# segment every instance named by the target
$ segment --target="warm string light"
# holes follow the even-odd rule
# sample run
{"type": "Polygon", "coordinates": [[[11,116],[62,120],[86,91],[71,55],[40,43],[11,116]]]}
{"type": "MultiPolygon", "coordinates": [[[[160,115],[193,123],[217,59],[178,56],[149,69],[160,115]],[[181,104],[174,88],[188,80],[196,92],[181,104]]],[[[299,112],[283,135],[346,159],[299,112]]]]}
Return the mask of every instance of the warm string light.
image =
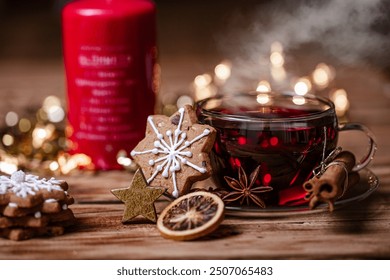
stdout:
{"type": "Polygon", "coordinates": [[[211,75],[206,73],[206,74],[199,75],[195,77],[193,85],[194,85],[194,90],[195,98],[196,100],[200,100],[211,97],[216,95],[217,91],[217,86],[213,83],[213,79],[211,75]]]}
{"type": "Polygon", "coordinates": [[[12,156],[8,154],[3,150],[0,150],[0,159],[1,157],[0,166],[0,171],[3,173],[7,174],[11,174],[16,171],[18,170],[18,160],[16,156],[12,156]]]}
{"type": "Polygon", "coordinates": [[[17,125],[19,121],[19,117],[18,114],[12,111],[11,111],[7,113],[5,117],[5,122],[7,126],[12,127],[17,125]]]}
{"type": "Polygon", "coordinates": [[[270,63],[270,72],[272,77],[275,82],[283,82],[286,78],[287,76],[286,71],[284,67],[285,63],[285,59],[283,47],[281,43],[276,41],[271,44],[270,63]]]}
{"type": "Polygon", "coordinates": [[[293,96],[292,101],[295,105],[303,105],[307,102],[306,101],[305,97],[298,95],[297,96],[293,96]]]}
{"type": "Polygon", "coordinates": [[[93,168],[90,158],[87,155],[81,154],[70,155],[65,152],[67,148],[67,141],[65,137],[64,125],[65,113],[59,98],[55,96],[47,96],[41,107],[32,115],[20,117],[16,112],[11,111],[6,114],[4,119],[5,127],[1,128],[0,163],[0,172],[10,174],[19,169],[38,172],[45,172],[59,174],[67,174],[80,168],[91,169],[93,168]]]}
{"type": "Polygon", "coordinates": [[[311,82],[308,77],[303,77],[298,79],[297,79],[293,86],[294,90],[294,92],[298,95],[303,96],[310,92],[311,88],[312,90],[312,86],[311,82]]]}
{"type": "Polygon", "coordinates": [[[336,114],[339,116],[344,116],[349,108],[350,104],[349,103],[347,92],[343,89],[337,89],[332,91],[330,97],[334,104],[335,104],[336,114]]]}
{"type": "Polygon", "coordinates": [[[259,104],[264,105],[270,102],[270,98],[268,93],[260,93],[258,94],[256,99],[259,104]]]}
{"type": "Polygon", "coordinates": [[[271,90],[271,86],[269,82],[265,80],[261,80],[258,84],[256,90],[258,92],[264,92],[262,93],[270,92],[271,90]]]}
{"type": "Polygon", "coordinates": [[[59,98],[55,96],[49,96],[44,100],[43,104],[42,109],[46,114],[48,120],[53,123],[58,123],[64,120],[65,116],[65,112],[61,105],[61,102],[59,98]]]}
{"type": "Polygon", "coordinates": [[[91,167],[92,162],[90,157],[84,154],[77,154],[71,155],[64,153],[60,153],[57,159],[57,161],[54,161],[50,163],[49,168],[53,171],[60,171],[61,174],[68,174],[74,170],[76,170],[80,167],[91,167]]]}
{"type": "Polygon", "coordinates": [[[161,100],[162,106],[162,114],[169,116],[176,112],[178,108],[182,107],[187,104],[192,105],[197,101],[215,96],[219,91],[221,87],[225,85],[232,73],[232,64],[229,60],[224,60],[216,65],[213,70],[213,73],[206,73],[198,75],[195,77],[191,85],[191,92],[177,96],[175,100],[168,96],[163,96],[161,100]]]}
{"type": "MultiPolygon", "coordinates": [[[[276,41],[272,43],[270,47],[269,64],[271,79],[267,80],[262,79],[258,83],[255,89],[257,93],[257,102],[262,105],[269,104],[271,100],[272,90],[277,89],[291,90],[297,95],[292,98],[292,102],[296,105],[301,105],[306,104],[306,99],[303,97],[308,94],[323,94],[330,92],[328,96],[335,104],[337,116],[344,116],[347,112],[349,108],[349,104],[348,97],[345,91],[333,90],[335,75],[335,69],[331,66],[324,63],[319,63],[312,72],[306,76],[291,78],[287,73],[285,68],[286,64],[286,58],[282,44],[276,41]]],[[[192,84],[193,94],[181,95],[173,102],[163,102],[163,114],[170,115],[185,104],[193,104],[197,101],[215,96],[223,85],[225,85],[227,81],[231,76],[233,71],[233,66],[230,61],[225,60],[214,67],[214,74],[207,73],[201,74],[196,76],[192,84]]],[[[264,58],[262,58],[260,63],[264,65],[264,58]]]]}
{"type": "MultiPolygon", "coordinates": [[[[215,96],[218,92],[219,88],[223,86],[230,77],[232,72],[232,65],[230,61],[225,60],[215,66],[213,75],[207,73],[200,75],[196,76],[193,83],[194,94],[194,98],[196,101],[208,98],[215,96]]],[[[187,98],[186,102],[190,101],[187,98]]],[[[192,98],[192,102],[194,101],[192,98]]]]}
{"type": "MultiPolygon", "coordinates": [[[[309,93],[313,94],[319,91],[325,92],[324,89],[331,93],[327,96],[334,102],[337,116],[342,117],[346,115],[350,105],[346,91],[343,89],[332,89],[332,85],[335,78],[335,69],[331,66],[324,63],[319,63],[312,72],[311,75],[293,79],[291,81],[291,85],[292,89],[296,95],[292,98],[292,102],[296,105],[304,105],[306,102],[305,95],[309,93]]],[[[270,71],[272,78],[275,83],[286,81],[287,75],[284,67],[285,65],[285,58],[282,44],[279,42],[275,42],[271,44],[270,65],[270,71]]],[[[256,87],[256,92],[258,92],[257,99],[257,103],[264,105],[270,102],[270,97],[268,93],[272,91],[272,86],[270,82],[266,80],[261,80],[256,87]]]]}
{"type": "Polygon", "coordinates": [[[324,89],[324,88],[328,87],[333,80],[335,76],[335,70],[330,66],[324,63],[319,63],[316,67],[312,74],[312,78],[313,82],[318,89],[324,89]]]}
{"type": "Polygon", "coordinates": [[[232,66],[230,62],[226,60],[217,65],[214,69],[214,73],[215,75],[214,79],[217,83],[222,84],[223,84],[228,80],[231,75],[231,72],[232,66]]]}
{"type": "Polygon", "coordinates": [[[194,82],[195,87],[202,88],[204,88],[211,84],[212,80],[212,77],[208,74],[202,74],[204,75],[199,75],[195,77],[194,82]]]}
{"type": "Polygon", "coordinates": [[[127,152],[124,150],[122,150],[118,152],[117,157],[117,163],[121,165],[126,170],[130,170],[128,171],[134,172],[138,169],[138,165],[129,157],[127,152]]]}

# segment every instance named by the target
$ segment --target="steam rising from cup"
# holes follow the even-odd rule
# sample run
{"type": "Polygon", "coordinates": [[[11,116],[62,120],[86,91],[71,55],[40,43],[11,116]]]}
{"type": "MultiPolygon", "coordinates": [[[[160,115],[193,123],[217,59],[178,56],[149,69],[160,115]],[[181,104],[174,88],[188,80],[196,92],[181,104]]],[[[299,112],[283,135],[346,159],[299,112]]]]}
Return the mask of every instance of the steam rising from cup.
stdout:
{"type": "Polygon", "coordinates": [[[386,48],[390,47],[390,41],[387,35],[379,32],[374,27],[388,20],[386,10],[390,4],[389,0],[339,0],[317,1],[284,1],[280,0],[264,4],[255,9],[251,26],[243,30],[235,30],[228,36],[221,37],[221,44],[228,54],[235,57],[233,71],[231,76],[225,87],[225,92],[236,92],[243,89],[243,85],[258,83],[260,79],[272,79],[283,85],[283,80],[287,78],[284,68],[289,59],[282,56],[283,52],[288,53],[306,44],[314,44],[320,52],[330,58],[334,62],[345,65],[358,65],[367,61],[374,62],[378,65],[387,61],[383,58],[386,48]],[[281,71],[283,75],[276,76],[281,71]],[[278,80],[274,77],[283,77],[278,80]],[[270,58],[272,67],[270,67],[270,58]]]}

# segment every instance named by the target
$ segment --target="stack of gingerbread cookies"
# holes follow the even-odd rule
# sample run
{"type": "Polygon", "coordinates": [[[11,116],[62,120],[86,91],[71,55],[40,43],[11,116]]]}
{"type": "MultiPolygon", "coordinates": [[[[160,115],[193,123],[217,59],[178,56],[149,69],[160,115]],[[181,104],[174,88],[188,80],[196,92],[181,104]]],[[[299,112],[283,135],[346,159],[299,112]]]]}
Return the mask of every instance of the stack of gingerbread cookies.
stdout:
{"type": "Polygon", "coordinates": [[[41,236],[53,236],[62,235],[66,227],[72,225],[75,220],[73,213],[67,206],[74,203],[74,199],[67,193],[68,187],[67,183],[53,178],[49,179],[42,179],[37,176],[26,174],[22,171],[16,171],[10,177],[6,176],[0,176],[0,236],[13,240],[23,240],[41,236]]]}

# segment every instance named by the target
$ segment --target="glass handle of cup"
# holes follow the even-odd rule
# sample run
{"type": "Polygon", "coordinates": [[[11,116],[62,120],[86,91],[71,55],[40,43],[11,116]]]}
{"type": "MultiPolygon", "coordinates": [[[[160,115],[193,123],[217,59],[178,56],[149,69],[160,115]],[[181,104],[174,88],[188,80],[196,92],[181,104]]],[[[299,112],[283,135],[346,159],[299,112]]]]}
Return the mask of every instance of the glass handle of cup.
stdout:
{"type": "Polygon", "coordinates": [[[346,123],[341,125],[340,124],[339,131],[347,131],[354,130],[361,131],[367,136],[368,140],[368,146],[369,148],[367,154],[364,156],[362,158],[353,168],[352,171],[358,171],[362,169],[368,165],[374,157],[377,147],[373,133],[365,126],[361,124],[357,123],[346,123]]]}

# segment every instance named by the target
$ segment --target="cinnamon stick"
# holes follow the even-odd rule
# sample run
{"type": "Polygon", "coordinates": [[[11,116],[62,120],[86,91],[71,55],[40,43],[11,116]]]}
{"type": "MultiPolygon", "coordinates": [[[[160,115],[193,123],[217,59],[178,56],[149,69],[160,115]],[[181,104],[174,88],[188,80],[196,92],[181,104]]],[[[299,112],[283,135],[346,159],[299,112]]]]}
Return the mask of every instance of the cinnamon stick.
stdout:
{"type": "Polygon", "coordinates": [[[334,206],[334,201],[343,196],[348,189],[359,181],[359,174],[355,172],[351,173],[352,170],[356,162],[355,156],[350,152],[346,151],[342,151],[328,166],[324,172],[320,177],[315,176],[303,184],[303,187],[307,192],[305,199],[309,200],[309,208],[314,209],[319,203],[324,202],[329,204],[329,210],[333,212],[334,206]]]}

